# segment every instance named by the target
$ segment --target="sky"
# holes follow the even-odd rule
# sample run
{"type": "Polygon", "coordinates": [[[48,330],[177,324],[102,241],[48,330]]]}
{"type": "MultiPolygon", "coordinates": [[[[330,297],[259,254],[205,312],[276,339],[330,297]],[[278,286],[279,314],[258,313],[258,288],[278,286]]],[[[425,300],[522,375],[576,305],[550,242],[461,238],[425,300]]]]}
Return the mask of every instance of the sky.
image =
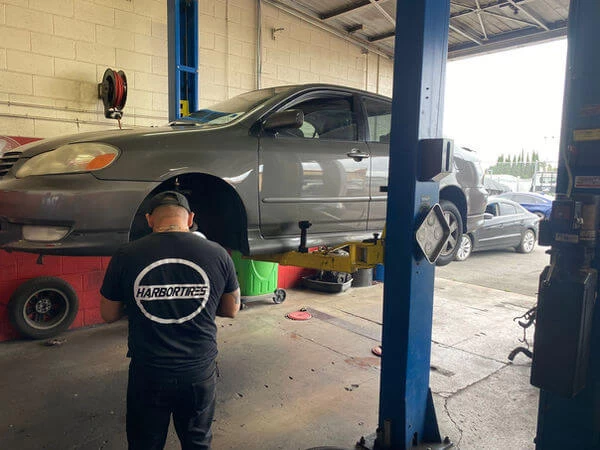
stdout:
{"type": "Polygon", "coordinates": [[[444,121],[444,136],[453,139],[459,144],[476,150],[485,168],[493,165],[500,154],[509,155],[520,154],[522,149],[530,153],[534,150],[538,152],[541,160],[556,161],[558,157],[558,145],[560,136],[567,47],[566,38],[547,43],[449,62],[447,66],[446,79],[444,121]]]}

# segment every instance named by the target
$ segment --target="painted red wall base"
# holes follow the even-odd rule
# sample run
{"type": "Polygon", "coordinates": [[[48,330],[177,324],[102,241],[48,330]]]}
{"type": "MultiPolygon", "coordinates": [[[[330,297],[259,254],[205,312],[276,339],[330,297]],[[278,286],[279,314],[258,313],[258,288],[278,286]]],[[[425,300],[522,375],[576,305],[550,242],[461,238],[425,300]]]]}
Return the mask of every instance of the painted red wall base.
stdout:
{"type": "MultiPolygon", "coordinates": [[[[80,257],[44,256],[42,265],[36,263],[39,256],[32,254],[0,251],[0,341],[16,339],[21,337],[9,322],[7,306],[11,296],[17,287],[24,282],[35,277],[46,276],[58,277],[69,283],[75,291],[79,300],[79,311],[70,329],[102,323],[99,309],[100,301],[100,295],[99,291],[110,257],[80,257]]],[[[288,266],[280,266],[278,273],[278,286],[283,289],[298,286],[302,276],[313,274],[314,270],[288,266]]]]}
{"type": "Polygon", "coordinates": [[[44,256],[42,264],[37,264],[38,256],[33,254],[0,251],[0,341],[18,338],[19,335],[9,322],[7,306],[11,296],[17,287],[24,282],[35,277],[46,276],[58,277],[69,283],[75,291],[79,300],[79,312],[70,328],[76,328],[96,324],[102,322],[99,311],[100,299],[99,291],[107,265],[110,259],[106,257],[78,257],[44,256]]]}

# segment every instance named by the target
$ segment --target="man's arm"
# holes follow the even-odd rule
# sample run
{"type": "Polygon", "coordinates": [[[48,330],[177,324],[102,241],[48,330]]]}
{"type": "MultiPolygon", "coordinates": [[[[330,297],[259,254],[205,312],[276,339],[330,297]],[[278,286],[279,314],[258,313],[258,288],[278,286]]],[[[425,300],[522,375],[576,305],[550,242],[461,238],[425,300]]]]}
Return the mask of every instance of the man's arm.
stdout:
{"type": "Polygon", "coordinates": [[[110,323],[114,322],[120,319],[124,314],[123,303],[118,301],[112,301],[107,299],[106,297],[102,296],[101,299],[100,311],[102,317],[105,322],[110,323]]]}
{"type": "Polygon", "coordinates": [[[240,290],[239,288],[234,291],[228,293],[224,293],[221,298],[217,311],[218,316],[233,318],[235,317],[240,308],[241,300],[240,290]]]}

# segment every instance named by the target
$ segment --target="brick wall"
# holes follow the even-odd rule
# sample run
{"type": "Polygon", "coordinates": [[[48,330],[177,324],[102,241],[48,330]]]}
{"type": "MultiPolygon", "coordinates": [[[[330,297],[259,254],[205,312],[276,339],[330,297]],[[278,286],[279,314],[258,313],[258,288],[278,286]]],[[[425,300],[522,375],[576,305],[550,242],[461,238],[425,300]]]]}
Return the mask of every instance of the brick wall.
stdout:
{"type": "MultiPolygon", "coordinates": [[[[45,256],[42,264],[37,264],[37,255],[22,253],[8,253],[0,250],[0,341],[12,340],[20,337],[9,321],[7,308],[10,298],[19,285],[32,278],[49,276],[61,278],[72,286],[78,296],[79,304],[79,311],[72,325],[71,329],[103,323],[99,310],[101,296],[99,292],[110,257],[75,257],[45,256]]],[[[278,279],[278,287],[283,289],[298,286],[302,276],[312,274],[314,270],[285,266],[279,266],[278,279]]]]}
{"type": "MultiPolygon", "coordinates": [[[[164,125],[168,117],[167,46],[167,21],[166,0],[0,0],[0,134],[44,137],[117,127],[116,121],[104,119],[102,102],[97,98],[97,87],[106,68],[124,70],[128,76],[129,90],[123,125],[164,125]]],[[[262,37],[262,87],[293,83],[324,82],[351,86],[391,95],[392,63],[377,55],[363,53],[358,47],[269,5],[263,4],[262,37]],[[284,28],[272,39],[273,28],[284,28]]],[[[200,105],[205,106],[255,88],[257,84],[257,21],[255,0],[199,0],[199,49],[200,105]]]]}
{"type": "MultiPolygon", "coordinates": [[[[267,87],[288,84],[318,82],[330,83],[354,87],[391,96],[393,67],[391,61],[374,54],[365,53],[357,46],[270,5],[263,4],[261,30],[262,37],[261,54],[261,87],[267,87]],[[272,29],[284,29],[276,32],[273,40],[272,29]]],[[[252,0],[200,0],[200,102],[203,107],[212,103],[255,88],[257,84],[256,64],[257,34],[256,1],[252,0]]]]}
{"type": "Polygon", "coordinates": [[[0,134],[45,137],[115,127],[117,122],[104,119],[102,102],[97,98],[97,87],[106,68],[124,70],[128,77],[129,88],[124,125],[153,125],[166,123],[168,111],[166,0],[0,0],[0,134]]]}
{"type": "Polygon", "coordinates": [[[70,284],[76,292],[79,300],[79,311],[71,327],[75,328],[97,324],[102,322],[99,311],[100,299],[99,291],[107,265],[110,259],[105,257],[73,257],[45,256],[42,264],[37,264],[37,255],[22,253],[9,253],[0,251],[0,341],[18,338],[18,332],[9,324],[7,306],[11,296],[17,287],[27,280],[37,277],[46,276],[58,277],[70,284]]]}

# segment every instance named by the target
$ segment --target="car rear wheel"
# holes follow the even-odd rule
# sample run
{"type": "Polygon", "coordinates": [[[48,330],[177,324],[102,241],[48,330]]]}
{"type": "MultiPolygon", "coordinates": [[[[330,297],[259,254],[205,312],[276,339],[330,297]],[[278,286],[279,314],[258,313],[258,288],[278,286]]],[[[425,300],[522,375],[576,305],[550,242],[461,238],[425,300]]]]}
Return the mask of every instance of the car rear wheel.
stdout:
{"type": "Polygon", "coordinates": [[[72,323],[78,311],[78,298],[72,287],[62,279],[53,277],[39,277],[27,281],[20,285],[11,296],[8,307],[10,320],[13,325],[22,335],[34,339],[44,339],[54,336],[67,329],[72,323]]]}
{"type": "Polygon", "coordinates": [[[453,203],[447,200],[440,200],[440,204],[447,222],[450,228],[450,235],[436,262],[436,266],[443,266],[449,264],[455,257],[459,247],[463,233],[462,231],[463,227],[462,218],[458,209],[453,203]]]}
{"type": "Polygon", "coordinates": [[[463,234],[461,238],[460,244],[457,251],[455,258],[456,261],[463,261],[467,259],[470,255],[472,251],[472,241],[469,235],[463,234]]]}
{"type": "Polygon", "coordinates": [[[535,245],[535,233],[529,229],[523,233],[521,241],[519,245],[516,249],[519,253],[530,253],[534,249],[535,245]]]}

